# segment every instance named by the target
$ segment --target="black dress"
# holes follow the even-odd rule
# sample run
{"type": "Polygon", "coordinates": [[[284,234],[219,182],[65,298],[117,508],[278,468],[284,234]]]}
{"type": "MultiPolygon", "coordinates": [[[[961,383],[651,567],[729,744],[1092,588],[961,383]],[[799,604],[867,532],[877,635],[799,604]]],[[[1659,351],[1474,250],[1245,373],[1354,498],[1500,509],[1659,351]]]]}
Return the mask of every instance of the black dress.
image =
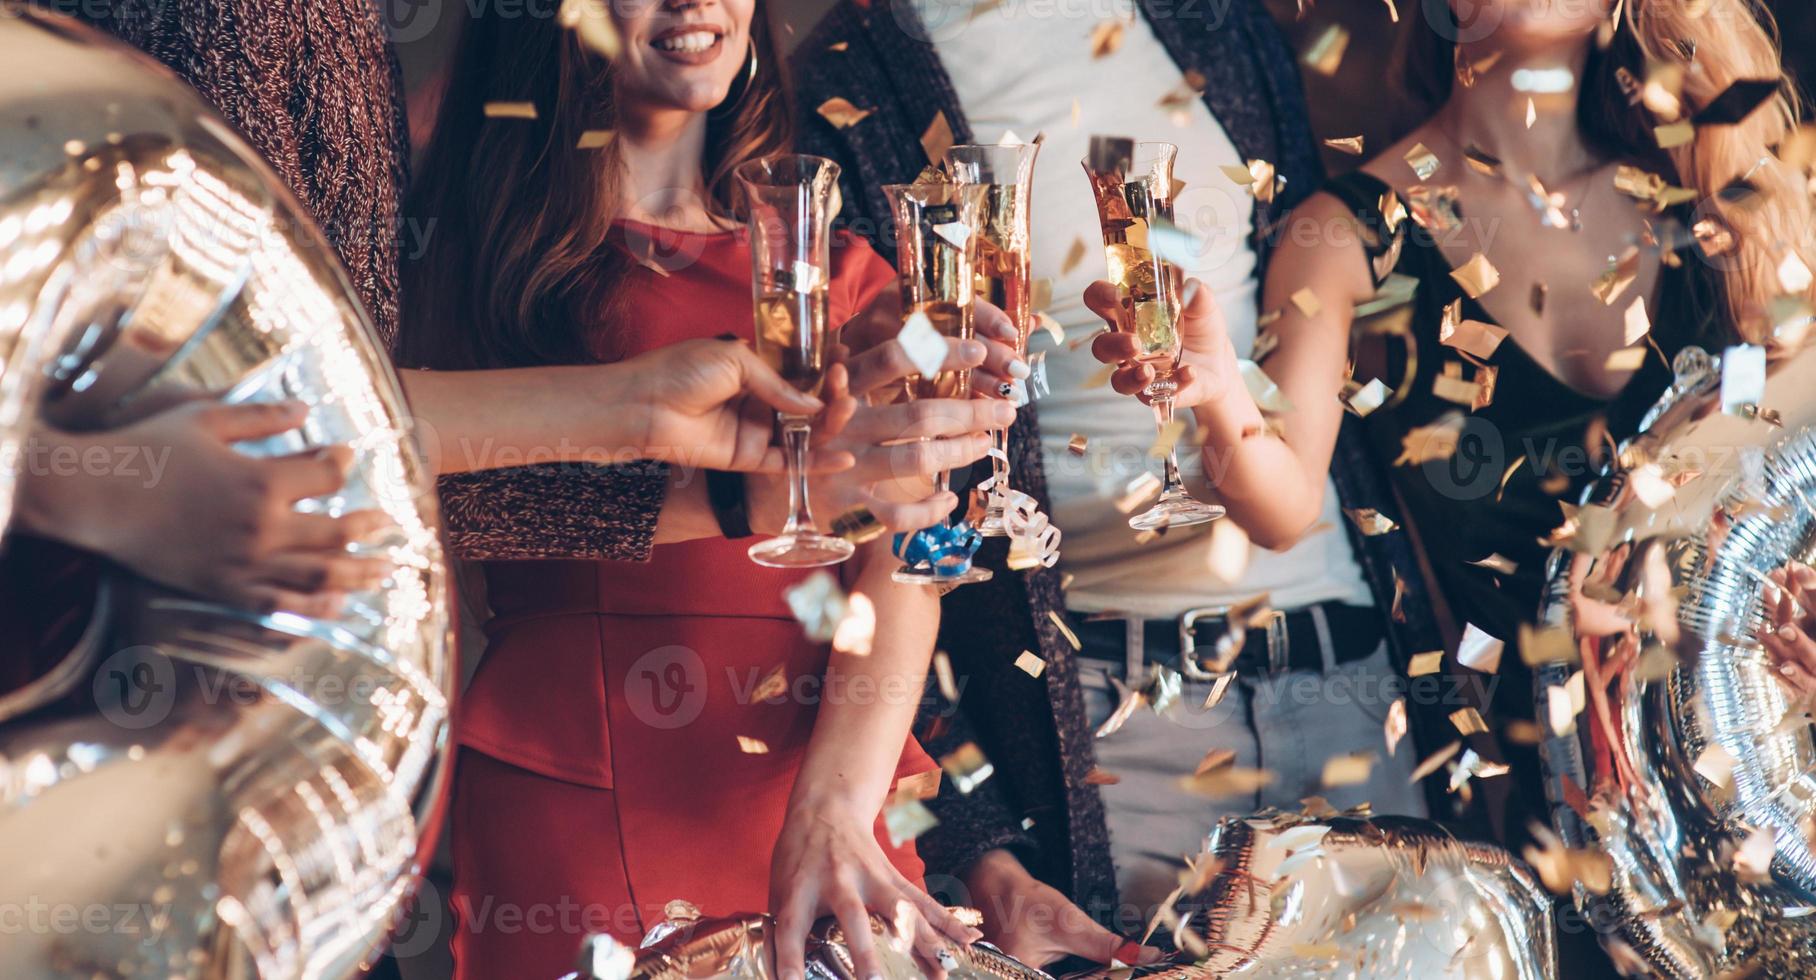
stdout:
{"type": "MultiPolygon", "coordinates": [[[[1407,216],[1390,232],[1381,208],[1394,190],[1372,175],[1355,172],[1328,182],[1323,188],[1345,202],[1360,220],[1378,286],[1392,272],[1417,280],[1405,344],[1384,344],[1383,382],[1394,388],[1411,371],[1404,400],[1369,415],[1367,428],[1377,451],[1400,460],[1419,429],[1461,416],[1456,451],[1421,462],[1401,462],[1391,469],[1404,514],[1424,552],[1455,633],[1472,626],[1506,643],[1490,705],[1483,710],[1492,731],[1512,720],[1533,718],[1532,680],[1516,649],[1520,624],[1533,621],[1542,594],[1546,561],[1551,549],[1540,543],[1566,519],[1561,502],[1576,503],[1600,467],[1591,462],[1586,441],[1602,442],[1600,422],[1616,442],[1632,434],[1641,417],[1674,378],[1668,361],[1693,342],[1718,353],[1725,341],[1718,286],[1696,254],[1661,269],[1658,298],[1647,297],[1653,311],[1652,350],[1620,394],[1606,400],[1577,391],[1532,359],[1513,336],[1505,337],[1482,363],[1495,371],[1492,399],[1479,409],[1438,396],[1435,386],[1448,370],[1460,380],[1476,379],[1478,364],[1439,339],[1446,306],[1461,300],[1461,319],[1495,323],[1486,309],[1462,289],[1431,233],[1407,216]]],[[[1512,806],[1503,827],[1511,844],[1523,838],[1528,820],[1545,816],[1536,750],[1502,742],[1525,806],[1512,806]]]]}

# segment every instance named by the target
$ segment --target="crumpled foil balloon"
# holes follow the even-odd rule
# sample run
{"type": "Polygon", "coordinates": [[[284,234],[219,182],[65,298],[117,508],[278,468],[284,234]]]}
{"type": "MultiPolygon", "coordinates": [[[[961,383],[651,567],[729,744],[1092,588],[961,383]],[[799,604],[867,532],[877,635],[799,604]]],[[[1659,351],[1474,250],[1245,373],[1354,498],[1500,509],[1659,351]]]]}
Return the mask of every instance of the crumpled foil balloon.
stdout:
{"type": "Polygon", "coordinates": [[[1809,838],[1816,805],[1816,750],[1809,718],[1780,684],[1755,634],[1768,625],[1769,573],[1816,555],[1816,350],[1785,358],[1766,371],[1758,348],[1732,348],[1719,357],[1688,347],[1674,362],[1677,378],[1565,528],[1570,539],[1552,559],[1539,648],[1558,651],[1534,676],[1552,820],[1565,846],[1605,853],[1611,873],[1575,886],[1576,899],[1617,956],[1667,978],[1706,977],[1737,969],[1757,969],[1760,976],[1810,976],[1816,973],[1816,860],[1809,838]],[[1555,710],[1580,683],[1582,711],[1555,710]]]}
{"type": "MultiPolygon", "coordinates": [[[[1271,814],[1222,820],[1209,837],[1192,893],[1177,895],[1170,930],[1181,951],[1156,964],[1133,968],[1107,966],[1071,976],[1066,980],[1209,980],[1220,977],[1331,977],[1550,980],[1556,976],[1550,899],[1529,871],[1497,846],[1461,842],[1432,822],[1403,818],[1308,817],[1271,814]]],[[[672,920],[652,931],[659,939],[635,952],[607,937],[597,935],[587,942],[575,980],[776,980],[767,944],[772,925],[767,916],[747,915],[724,919],[672,920]]],[[[981,942],[957,954],[948,974],[955,980],[1050,980],[1049,975],[981,942]]],[[[810,980],[858,980],[837,922],[827,918],[815,927],[808,942],[807,959],[810,980]]],[[[883,920],[873,916],[871,926],[887,980],[910,980],[923,974],[883,920]]]]}
{"type": "Polygon", "coordinates": [[[440,548],[434,486],[394,371],[333,250],[283,183],[243,140],[164,67],[95,30],[22,4],[0,3],[0,311],[0,529],[19,465],[21,438],[40,423],[81,431],[110,429],[168,404],[206,397],[237,404],[297,399],[309,408],[300,429],[234,447],[249,456],[291,455],[338,443],[352,450],[343,488],[297,503],[313,513],[381,511],[389,526],[348,548],[393,566],[383,583],[349,594],[339,612],[318,617],[240,608],[168,592],[122,572],[110,572],[87,633],[47,674],[0,699],[0,977],[279,978],[351,977],[378,954],[428,859],[445,798],[456,671],[449,580],[440,548]]]}
{"type": "Polygon", "coordinates": [[[935,525],[911,533],[897,533],[893,539],[892,548],[896,556],[916,570],[930,570],[939,578],[953,578],[963,575],[971,569],[975,554],[983,538],[969,522],[960,521],[955,523],[935,525]]]}

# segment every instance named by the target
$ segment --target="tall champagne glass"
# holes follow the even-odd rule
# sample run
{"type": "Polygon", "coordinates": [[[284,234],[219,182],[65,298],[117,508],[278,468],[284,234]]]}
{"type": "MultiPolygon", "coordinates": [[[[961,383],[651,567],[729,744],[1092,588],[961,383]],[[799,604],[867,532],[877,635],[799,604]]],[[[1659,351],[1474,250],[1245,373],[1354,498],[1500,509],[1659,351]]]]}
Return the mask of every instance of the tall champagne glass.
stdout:
{"type": "MultiPolygon", "coordinates": [[[[747,162],[734,171],[747,201],[753,273],[755,348],[760,357],[798,390],[818,395],[826,368],[832,203],[840,170],[830,159],[786,153],[747,162]]],[[[752,546],[748,553],[753,562],[770,567],[811,567],[841,563],[855,552],[851,542],[818,532],[810,508],[805,468],[812,427],[808,417],[777,413],[788,469],[790,514],[780,535],[752,546]]]]}
{"type": "MultiPolygon", "coordinates": [[[[968,144],[951,147],[945,158],[948,166],[957,181],[987,187],[980,219],[974,274],[975,295],[1003,309],[1017,328],[1017,355],[1025,359],[1033,322],[1031,266],[1031,194],[1034,166],[1040,147],[1040,138],[1029,144],[981,145],[968,144]]],[[[985,536],[1008,535],[1004,517],[1010,473],[1007,451],[1008,429],[992,431],[994,481],[978,531],[985,536]]]]}
{"type": "MultiPolygon", "coordinates": [[[[895,218],[898,269],[905,317],[924,316],[938,335],[969,340],[975,333],[973,268],[979,236],[975,233],[986,187],[925,178],[914,183],[884,186],[895,218]]],[[[947,565],[937,555],[930,566],[907,565],[893,573],[896,582],[950,585],[989,580],[990,570],[969,565],[969,552],[947,565]]],[[[969,370],[941,370],[930,376],[911,375],[903,381],[901,399],[971,397],[969,370]]],[[[949,488],[950,472],[941,472],[936,479],[936,489],[942,493],[949,488]]],[[[949,539],[955,537],[949,518],[935,529],[949,539]]]]}
{"type": "MultiPolygon", "coordinates": [[[[1150,230],[1155,223],[1173,224],[1173,166],[1178,147],[1166,142],[1136,142],[1127,138],[1094,136],[1083,164],[1094,191],[1110,279],[1121,293],[1120,314],[1116,329],[1136,338],[1138,360],[1152,366],[1156,376],[1146,389],[1160,432],[1165,433],[1173,420],[1177,381],[1174,375],[1183,349],[1178,328],[1181,277],[1177,269],[1154,253],[1150,245],[1150,230]]],[[[1139,530],[1198,525],[1223,517],[1225,508],[1197,500],[1188,493],[1180,476],[1175,447],[1166,446],[1165,475],[1161,495],[1150,509],[1129,519],[1130,527],[1139,530]]]]}

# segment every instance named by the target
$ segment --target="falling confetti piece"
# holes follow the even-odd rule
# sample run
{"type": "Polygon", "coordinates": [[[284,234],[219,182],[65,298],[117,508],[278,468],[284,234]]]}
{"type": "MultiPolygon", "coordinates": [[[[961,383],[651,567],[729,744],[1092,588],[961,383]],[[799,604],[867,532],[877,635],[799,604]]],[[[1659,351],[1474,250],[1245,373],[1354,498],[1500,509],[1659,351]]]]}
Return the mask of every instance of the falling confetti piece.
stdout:
{"type": "Polygon", "coordinates": [[[1483,253],[1478,252],[1465,264],[1451,272],[1452,277],[1470,298],[1477,299],[1494,289],[1500,282],[1500,273],[1483,253]]]}
{"type": "Polygon", "coordinates": [[[822,569],[783,591],[783,596],[795,619],[802,624],[806,637],[815,643],[828,643],[834,638],[839,624],[847,615],[849,602],[836,577],[822,569]]]}
{"type": "Polygon", "coordinates": [[[1206,560],[1208,570],[1215,581],[1232,586],[1239,582],[1247,568],[1251,552],[1249,537],[1246,531],[1232,519],[1213,522],[1206,560]]]}
{"type": "Polygon", "coordinates": [[[1099,23],[1093,28],[1090,38],[1091,58],[1098,59],[1108,57],[1121,47],[1126,25],[1120,20],[1107,20],[1099,23]]]}
{"type": "Polygon", "coordinates": [[[752,737],[738,735],[737,739],[741,753],[755,755],[768,754],[770,750],[766,742],[752,737]]]}
{"type": "Polygon", "coordinates": [[[887,532],[887,527],[866,507],[859,505],[837,515],[831,522],[831,530],[834,535],[854,544],[862,544],[874,540],[887,532]]]}
{"type": "Polygon", "coordinates": [[[1787,252],[1775,271],[1781,289],[1788,294],[1806,294],[1816,282],[1816,277],[1800,256],[1793,252],[1787,252]]]}
{"type": "Polygon", "coordinates": [[[1517,571],[1518,563],[1498,553],[1493,553],[1485,558],[1471,561],[1468,564],[1490,570],[1503,575],[1512,575],[1517,571]]]}
{"type": "Polygon", "coordinates": [[[1088,437],[1081,434],[1073,434],[1069,439],[1067,447],[1069,453],[1073,455],[1082,457],[1087,454],[1089,442],[1088,437]]]}
{"type": "Polygon", "coordinates": [[[1478,710],[1473,707],[1465,707],[1450,713],[1449,719],[1459,732],[1464,736],[1488,732],[1488,726],[1478,710]]]}
{"type": "Polygon", "coordinates": [[[940,770],[931,770],[902,777],[897,781],[891,795],[896,798],[925,800],[937,797],[939,790],[942,774],[940,770]]]}
{"type": "Polygon", "coordinates": [[[1491,358],[1501,343],[1508,336],[1508,330],[1484,321],[1460,319],[1452,323],[1447,316],[1440,327],[1440,342],[1446,345],[1465,352],[1476,358],[1484,360],[1491,358]]]}
{"type": "Polygon", "coordinates": [[[885,824],[892,846],[899,847],[939,825],[939,821],[918,798],[898,798],[884,809],[885,824]]]}
{"type": "Polygon", "coordinates": [[[1604,364],[1604,369],[1612,373],[1617,373],[1637,371],[1644,364],[1648,351],[1647,347],[1634,347],[1613,351],[1606,357],[1604,364]]]}
{"type": "Polygon", "coordinates": [[[1504,161],[1472,144],[1465,151],[1464,155],[1466,164],[1481,175],[1493,178],[1497,178],[1501,176],[1504,161]]]}
{"type": "Polygon", "coordinates": [[[1504,647],[1504,641],[1491,635],[1471,623],[1466,625],[1459,644],[1456,660],[1460,665],[1486,673],[1496,673],[1504,647]]]}
{"type": "Polygon", "coordinates": [[[1655,127],[1654,132],[1656,142],[1661,149],[1672,149],[1686,145],[1692,142],[1695,136],[1695,126],[1687,120],[1655,127]]]}
{"type": "Polygon", "coordinates": [[[1321,784],[1326,787],[1335,787],[1361,784],[1367,782],[1376,757],[1373,752],[1365,751],[1356,753],[1331,757],[1324,762],[1321,778],[1321,784]]]}
{"type": "Polygon", "coordinates": [[[1436,674],[1441,671],[1444,654],[1443,650],[1435,650],[1412,655],[1409,661],[1408,675],[1414,677],[1436,674]]]}
{"type": "Polygon", "coordinates": [[[1419,763],[1410,776],[1409,783],[1416,784],[1421,780],[1434,773],[1462,750],[1463,745],[1462,741],[1453,741],[1447,746],[1432,754],[1419,763]]]}
{"type": "Polygon", "coordinates": [[[1339,24],[1331,24],[1319,35],[1305,52],[1303,62],[1311,71],[1326,77],[1334,76],[1339,69],[1350,40],[1350,32],[1339,24]]]}
{"type": "Polygon", "coordinates": [[[962,794],[968,794],[993,774],[994,768],[977,744],[968,742],[940,758],[939,763],[954,787],[962,794]]]}
{"type": "Polygon", "coordinates": [[[831,52],[840,53],[847,51],[849,47],[849,42],[843,41],[839,41],[828,46],[827,50],[831,52]]]}
{"type": "Polygon", "coordinates": [[[1389,756],[1394,756],[1398,745],[1408,732],[1409,726],[1405,699],[1397,699],[1390,705],[1384,725],[1385,742],[1389,756]]]}
{"type": "Polygon", "coordinates": [[[1760,345],[1737,345],[1726,348],[1721,359],[1721,381],[1720,394],[1722,411],[1727,414],[1745,414],[1755,409],[1763,396],[1766,377],[1766,350],[1760,345]]]}
{"type": "Polygon", "coordinates": [[[1310,288],[1302,288],[1291,296],[1290,300],[1303,316],[1310,318],[1316,318],[1322,311],[1323,307],[1316,294],[1310,288]]]}
{"type": "Polygon", "coordinates": [[[896,339],[919,374],[928,377],[935,375],[944,362],[947,352],[947,344],[934,327],[930,319],[924,312],[916,311],[907,318],[896,339]]]}
{"type": "Polygon", "coordinates": [[[1365,136],[1358,136],[1327,139],[1323,141],[1325,145],[1331,148],[1350,155],[1359,156],[1363,155],[1365,136]]]}
{"type": "Polygon", "coordinates": [[[1454,455],[1460,439],[1464,418],[1460,413],[1451,413],[1434,423],[1409,429],[1402,437],[1402,450],[1392,465],[1419,465],[1436,460],[1447,459],[1454,455]]]}
{"type": "Polygon", "coordinates": [[[564,0],[557,14],[557,22],[560,26],[573,31],[583,44],[592,51],[609,60],[615,59],[621,51],[621,40],[605,4],[599,0],[564,0]]]}
{"type": "Polygon", "coordinates": [[[1370,537],[1388,533],[1398,530],[1398,525],[1389,518],[1370,508],[1345,508],[1344,511],[1365,537],[1370,537]]]}
{"type": "Polygon", "coordinates": [[[1030,651],[1023,650],[1015,662],[1015,666],[1034,678],[1038,678],[1042,676],[1047,666],[1045,661],[1038,655],[1030,651]]]}
{"type": "Polygon", "coordinates": [[[786,694],[788,687],[785,666],[779,664],[771,668],[750,695],[750,702],[759,702],[768,701],[786,694]]]}
{"type": "Polygon", "coordinates": [[[1404,155],[1404,159],[1421,181],[1428,180],[1441,168],[1441,161],[1433,152],[1422,143],[1418,143],[1404,155]]]}
{"type": "Polygon", "coordinates": [[[1724,789],[1731,789],[1733,781],[1733,769],[1736,763],[1735,757],[1726,749],[1718,743],[1709,743],[1698,756],[1693,766],[1693,770],[1716,787],[1724,789]]]}
{"type": "Polygon", "coordinates": [[[1225,766],[1212,771],[1182,779],[1179,785],[1186,791],[1213,799],[1223,799],[1250,795],[1273,782],[1273,773],[1267,770],[1230,766],[1225,766]]]}
{"type": "Polygon", "coordinates": [[[1082,645],[1075,633],[1071,630],[1057,610],[1049,609],[1048,614],[1049,618],[1076,652],[1082,649],[1082,645]]]}
{"type": "Polygon", "coordinates": [[[1119,512],[1127,515],[1159,493],[1163,485],[1159,478],[1152,473],[1144,471],[1127,484],[1122,495],[1113,504],[1119,512]]]}
{"type": "Polygon", "coordinates": [[[582,133],[577,142],[576,149],[586,150],[591,149],[600,149],[609,145],[616,135],[613,130],[587,130],[582,133]]]}
{"type": "Polygon", "coordinates": [[[954,142],[953,132],[946,116],[942,110],[937,112],[934,118],[923,133],[920,141],[929,160],[937,164],[944,160],[946,154],[954,142]]]}
{"type": "Polygon", "coordinates": [[[1236,675],[1233,671],[1226,671],[1215,678],[1202,706],[1203,710],[1208,711],[1216,707],[1223,699],[1236,675]]]}
{"type": "Polygon", "coordinates": [[[1529,97],[1526,112],[1526,127],[1529,131],[1536,124],[1537,118],[1537,112],[1535,100],[1529,97]]]}
{"type": "Polygon", "coordinates": [[[1085,775],[1083,781],[1087,785],[1105,786],[1118,784],[1122,781],[1120,776],[1093,766],[1085,775]]]}
{"type": "Polygon", "coordinates": [[[1087,254],[1087,247],[1082,237],[1074,239],[1068,250],[1061,267],[1061,276],[1067,276],[1083,261],[1087,254]]]}
{"type": "Polygon", "coordinates": [[[1768,884],[1771,880],[1770,866],[1776,851],[1775,836],[1768,828],[1753,828],[1736,849],[1733,858],[1733,865],[1741,880],[1754,884],[1768,884]]]}
{"type": "Polygon", "coordinates": [[[831,641],[832,648],[836,651],[857,656],[868,656],[872,651],[877,622],[874,604],[866,595],[854,591],[848,596],[846,613],[835,628],[831,641]]]}
{"type": "Polygon", "coordinates": [[[1781,80],[1774,78],[1740,79],[1733,82],[1692,117],[1692,122],[1698,126],[1736,125],[1744,120],[1781,90],[1781,80]]]}
{"type": "Polygon", "coordinates": [[[960,695],[949,656],[943,649],[935,652],[933,659],[933,667],[937,683],[943,697],[951,704],[958,704],[960,695]]]}
{"type": "Polygon", "coordinates": [[[873,114],[873,110],[859,108],[843,97],[832,97],[821,103],[817,110],[818,114],[837,129],[847,129],[873,114]]]}
{"type": "Polygon", "coordinates": [[[961,222],[945,222],[933,226],[933,231],[942,239],[957,249],[964,249],[971,234],[971,227],[961,222]]]}
{"type": "Polygon", "coordinates": [[[1577,884],[1597,894],[1605,894],[1612,885],[1613,868],[1612,859],[1604,852],[1592,849],[1574,849],[1565,847],[1552,831],[1541,827],[1534,833],[1544,846],[1527,845],[1522,855],[1538,874],[1546,888],[1557,895],[1569,895],[1577,884]]]}
{"type": "Polygon", "coordinates": [[[1345,398],[1346,407],[1359,417],[1366,417],[1384,404],[1391,391],[1380,379],[1376,378],[1359,387],[1345,398]]]}
{"type": "Polygon", "coordinates": [[[486,118],[511,118],[533,120],[538,118],[537,110],[534,102],[520,101],[493,101],[485,103],[483,110],[486,118]]]}
{"type": "Polygon", "coordinates": [[[1604,305],[1612,306],[1633,283],[1638,275],[1640,254],[1638,248],[1631,246],[1599,276],[1592,286],[1592,291],[1604,305]]]}

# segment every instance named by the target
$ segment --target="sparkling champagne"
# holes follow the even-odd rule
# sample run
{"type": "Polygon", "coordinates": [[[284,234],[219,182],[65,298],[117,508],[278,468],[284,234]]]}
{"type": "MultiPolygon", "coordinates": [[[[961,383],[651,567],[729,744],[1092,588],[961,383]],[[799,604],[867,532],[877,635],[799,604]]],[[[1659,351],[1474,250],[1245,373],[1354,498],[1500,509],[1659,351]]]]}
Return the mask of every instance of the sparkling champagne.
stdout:
{"type": "Polygon", "coordinates": [[[818,396],[824,380],[828,309],[827,290],[823,286],[803,292],[787,289],[769,289],[759,294],[755,302],[756,351],[764,362],[799,391],[818,396]]]}
{"type": "Polygon", "coordinates": [[[987,236],[980,241],[974,271],[974,290],[977,297],[1002,309],[1018,328],[1018,353],[1025,354],[1033,321],[1031,306],[1032,297],[1031,264],[1027,249],[1006,249],[987,236]]]}
{"type": "MultiPolygon", "coordinates": [[[[929,378],[913,373],[904,379],[904,390],[907,400],[969,397],[969,373],[962,371],[941,371],[929,378]]],[[[937,333],[944,337],[966,337],[974,326],[970,307],[947,301],[929,301],[915,304],[910,313],[918,312],[926,315],[937,333]]]]}
{"type": "Polygon", "coordinates": [[[1179,359],[1181,346],[1174,315],[1179,307],[1178,272],[1153,254],[1148,242],[1152,221],[1172,222],[1171,200],[1156,199],[1147,180],[1127,181],[1117,173],[1091,173],[1091,179],[1099,200],[1099,214],[1109,278],[1126,296],[1117,328],[1136,337],[1139,359],[1169,368],[1179,359]]]}

